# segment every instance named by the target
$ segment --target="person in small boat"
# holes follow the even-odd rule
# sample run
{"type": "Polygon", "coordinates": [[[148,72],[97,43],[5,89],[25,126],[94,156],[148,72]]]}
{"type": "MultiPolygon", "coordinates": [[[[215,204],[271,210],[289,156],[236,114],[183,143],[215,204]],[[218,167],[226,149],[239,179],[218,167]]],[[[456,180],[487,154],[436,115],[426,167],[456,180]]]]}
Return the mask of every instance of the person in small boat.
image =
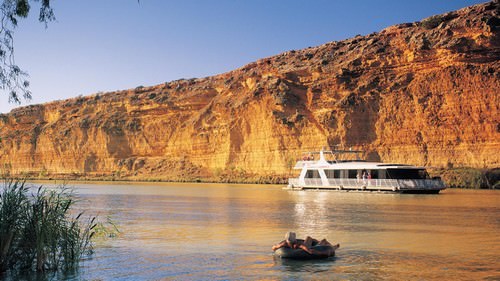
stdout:
{"type": "Polygon", "coordinates": [[[275,245],[273,245],[272,250],[275,251],[280,248],[284,248],[282,247],[296,249],[300,248],[300,246],[305,246],[304,244],[304,240],[300,241],[296,239],[296,234],[293,232],[287,232],[285,236],[285,240],[281,241],[281,242],[275,245]]]}
{"type": "Polygon", "coordinates": [[[333,254],[335,250],[339,247],[339,244],[333,245],[325,239],[323,239],[320,241],[309,236],[306,237],[306,239],[297,239],[295,232],[287,232],[285,236],[285,240],[284,240],[277,244],[272,247],[272,250],[275,251],[278,249],[283,247],[295,249],[301,249],[312,255],[327,255],[329,256],[333,254]],[[327,251],[320,251],[310,248],[314,246],[331,246],[331,249],[327,251]]]}

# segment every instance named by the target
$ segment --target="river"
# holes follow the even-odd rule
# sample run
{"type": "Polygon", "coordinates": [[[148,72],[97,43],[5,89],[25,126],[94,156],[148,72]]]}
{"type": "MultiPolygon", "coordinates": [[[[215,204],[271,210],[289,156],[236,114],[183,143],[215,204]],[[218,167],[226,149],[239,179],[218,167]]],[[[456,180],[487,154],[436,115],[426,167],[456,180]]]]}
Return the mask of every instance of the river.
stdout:
{"type": "MultiPolygon", "coordinates": [[[[448,189],[438,195],[378,194],[320,191],[283,191],[280,186],[254,185],[136,183],[71,183],[80,199],[75,209],[85,210],[86,214],[97,214],[102,222],[110,218],[121,232],[115,237],[99,238],[96,242],[94,255],[82,263],[78,271],[48,277],[53,279],[80,280],[500,280],[500,192],[491,190],[466,190],[448,189]],[[311,261],[290,261],[277,259],[272,256],[271,246],[284,238],[284,233],[292,229],[300,236],[310,235],[316,238],[326,238],[333,243],[341,243],[334,259],[311,261]]],[[[40,280],[40,276],[24,277],[40,280]]]]}

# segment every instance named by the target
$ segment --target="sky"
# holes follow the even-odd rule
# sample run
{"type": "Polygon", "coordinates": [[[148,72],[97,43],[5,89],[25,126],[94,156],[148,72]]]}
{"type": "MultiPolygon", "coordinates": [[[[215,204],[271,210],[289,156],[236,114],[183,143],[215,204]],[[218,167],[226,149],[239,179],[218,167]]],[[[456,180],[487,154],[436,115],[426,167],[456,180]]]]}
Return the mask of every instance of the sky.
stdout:
{"type": "Polygon", "coordinates": [[[22,100],[22,105],[8,103],[8,92],[0,92],[0,113],[6,113],[15,107],[41,103],[97,93],[134,88],[138,86],[151,86],[178,79],[205,77],[227,72],[259,59],[275,55],[290,50],[296,50],[379,31],[394,24],[418,21],[430,16],[485,2],[474,0],[301,0],[84,0],[51,0],[56,19],[46,27],[38,21],[38,5],[33,4],[30,16],[20,22],[14,33],[16,63],[29,74],[30,87],[33,97],[31,101],[22,100]]]}

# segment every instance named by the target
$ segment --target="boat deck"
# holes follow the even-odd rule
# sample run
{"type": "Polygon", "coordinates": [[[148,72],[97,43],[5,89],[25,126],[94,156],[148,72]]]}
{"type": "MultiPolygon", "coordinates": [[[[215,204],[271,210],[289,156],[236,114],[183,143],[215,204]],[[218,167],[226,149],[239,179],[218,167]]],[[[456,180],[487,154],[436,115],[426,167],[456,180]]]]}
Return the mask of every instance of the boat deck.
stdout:
{"type": "Polygon", "coordinates": [[[330,179],[326,182],[319,178],[315,179],[304,179],[302,183],[298,178],[289,178],[289,188],[303,190],[307,189],[324,190],[364,191],[392,192],[403,193],[437,193],[445,187],[442,181],[430,179],[396,179],[398,180],[390,179],[330,179]]]}

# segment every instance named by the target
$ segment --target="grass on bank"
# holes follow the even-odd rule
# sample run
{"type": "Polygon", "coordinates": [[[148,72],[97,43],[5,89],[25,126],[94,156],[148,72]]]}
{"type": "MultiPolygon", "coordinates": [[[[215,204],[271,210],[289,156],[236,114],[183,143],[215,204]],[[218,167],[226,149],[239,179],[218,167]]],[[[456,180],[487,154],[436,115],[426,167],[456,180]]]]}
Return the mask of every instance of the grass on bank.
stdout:
{"type": "Polygon", "coordinates": [[[39,187],[35,194],[30,194],[30,189],[24,181],[14,180],[5,180],[2,187],[0,184],[0,273],[10,270],[32,270],[41,271],[76,268],[82,257],[92,253],[92,239],[97,225],[95,216],[84,220],[81,213],[74,217],[70,217],[70,210],[75,202],[74,197],[69,189],[65,188],[54,190],[39,187]]]}
{"type": "MultiPolygon", "coordinates": [[[[140,175],[132,175],[125,173],[115,174],[117,173],[108,174],[104,173],[98,174],[77,173],[67,174],[51,174],[40,176],[40,173],[23,173],[22,177],[33,180],[39,180],[43,179],[50,180],[56,179],[67,180],[98,181],[115,181],[158,182],[189,182],[212,183],[232,183],[255,184],[280,184],[287,185],[289,177],[297,177],[298,175],[289,173],[287,174],[272,174],[274,173],[262,174],[251,173],[239,168],[231,167],[224,169],[216,169],[205,175],[201,175],[186,173],[178,174],[150,175],[146,174],[140,175]]],[[[433,177],[440,177],[449,188],[484,189],[500,189],[500,168],[481,169],[477,168],[461,167],[459,168],[429,168],[429,174],[433,177]]]]}
{"type": "Polygon", "coordinates": [[[441,178],[449,188],[456,188],[479,189],[500,189],[500,168],[492,169],[482,169],[462,167],[460,168],[456,168],[440,169],[432,171],[431,175],[436,176],[440,176],[441,178]]]}

